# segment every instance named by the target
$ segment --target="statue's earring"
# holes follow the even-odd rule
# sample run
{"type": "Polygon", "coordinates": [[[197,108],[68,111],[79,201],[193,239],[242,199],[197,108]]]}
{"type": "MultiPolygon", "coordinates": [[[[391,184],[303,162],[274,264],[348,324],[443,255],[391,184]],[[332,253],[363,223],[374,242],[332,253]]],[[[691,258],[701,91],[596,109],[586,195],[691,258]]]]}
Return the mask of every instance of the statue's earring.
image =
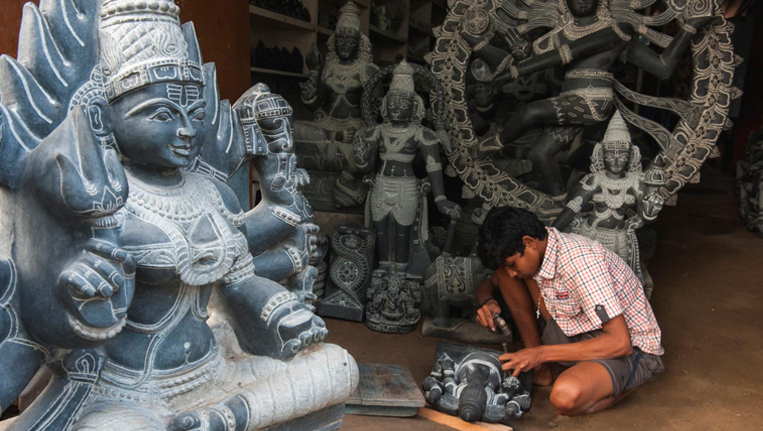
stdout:
{"type": "Polygon", "coordinates": [[[105,99],[97,98],[90,103],[86,109],[90,125],[99,143],[102,147],[106,147],[114,149],[119,153],[111,127],[111,120],[109,114],[108,103],[105,99]]]}

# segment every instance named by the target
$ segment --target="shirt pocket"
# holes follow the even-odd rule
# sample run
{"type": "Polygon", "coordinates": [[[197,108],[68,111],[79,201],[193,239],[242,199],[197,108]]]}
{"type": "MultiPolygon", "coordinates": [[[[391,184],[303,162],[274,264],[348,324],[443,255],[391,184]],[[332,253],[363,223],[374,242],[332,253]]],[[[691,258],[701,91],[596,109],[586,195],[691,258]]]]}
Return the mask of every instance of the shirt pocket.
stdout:
{"type": "Polygon", "coordinates": [[[556,312],[565,316],[574,316],[580,313],[582,309],[572,294],[569,290],[558,290],[554,292],[554,297],[553,299],[556,312]]]}

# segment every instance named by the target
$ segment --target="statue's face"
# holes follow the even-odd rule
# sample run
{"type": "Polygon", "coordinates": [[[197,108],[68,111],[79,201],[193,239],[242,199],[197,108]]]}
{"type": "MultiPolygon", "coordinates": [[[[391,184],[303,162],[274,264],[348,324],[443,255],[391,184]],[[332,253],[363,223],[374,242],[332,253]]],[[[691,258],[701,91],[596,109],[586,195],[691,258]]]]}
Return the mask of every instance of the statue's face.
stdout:
{"type": "Polygon", "coordinates": [[[584,17],[594,15],[597,9],[599,4],[599,0],[567,0],[567,5],[570,11],[574,17],[584,17]]]}
{"type": "Polygon", "coordinates": [[[413,112],[413,101],[411,97],[397,96],[392,97],[387,97],[386,106],[387,113],[389,116],[391,122],[396,123],[403,123],[411,121],[413,112]]]}
{"type": "Polygon", "coordinates": [[[111,104],[111,125],[118,146],[123,156],[131,161],[151,166],[175,168],[188,166],[199,153],[202,142],[206,103],[202,97],[202,89],[198,84],[175,83],[160,83],[151,85],[124,95],[111,104]]]}
{"type": "Polygon", "coordinates": [[[360,43],[360,34],[337,33],[335,37],[335,50],[340,60],[352,60],[356,59],[359,51],[360,43]]]}
{"type": "Polygon", "coordinates": [[[630,150],[612,149],[604,149],[603,156],[604,165],[607,171],[614,174],[621,174],[625,172],[631,159],[631,154],[630,150]]]}

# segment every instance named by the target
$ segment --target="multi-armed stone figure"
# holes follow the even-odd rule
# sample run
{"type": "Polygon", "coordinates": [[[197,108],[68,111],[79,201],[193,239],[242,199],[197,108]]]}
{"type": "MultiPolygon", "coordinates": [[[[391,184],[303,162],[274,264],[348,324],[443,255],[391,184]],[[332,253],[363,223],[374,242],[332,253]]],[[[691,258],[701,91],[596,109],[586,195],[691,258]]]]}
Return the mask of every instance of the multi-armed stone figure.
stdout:
{"type": "Polygon", "coordinates": [[[646,172],[642,172],[640,150],[632,142],[627,125],[617,110],[611,120],[603,140],[595,146],[592,157],[591,172],[582,179],[577,191],[553,225],[559,229],[565,228],[578,216],[583,212],[583,208],[593,203],[593,211],[579,224],[578,233],[595,240],[615,252],[629,264],[644,285],[649,297],[652,287],[651,278],[641,264],[636,231],[647,222],[654,221],[664,204],[664,199],[657,193],[657,189],[665,184],[665,174],[660,160],[656,161],[646,172]]]}
{"type": "MultiPolygon", "coordinates": [[[[318,182],[310,196],[319,209],[333,208],[332,188],[335,180],[346,165],[352,161],[352,143],[355,135],[366,128],[361,115],[361,102],[364,86],[377,72],[378,68],[373,62],[370,40],[360,30],[360,10],[352,1],[341,7],[335,35],[330,36],[327,44],[328,54],[325,59],[315,46],[306,58],[308,67],[311,71],[308,80],[301,84],[302,100],[306,107],[314,113],[314,121],[297,121],[293,127],[300,167],[310,170],[318,182]]],[[[345,178],[345,189],[335,191],[337,198],[349,207],[365,200],[365,190],[361,184],[352,182],[351,178],[345,178]]]]}
{"type": "Polygon", "coordinates": [[[50,366],[55,376],[41,397],[10,427],[14,430],[127,429],[164,430],[254,430],[295,419],[294,428],[339,426],[344,402],[359,379],[355,362],[344,349],[319,343],[328,334],[322,321],[312,313],[308,302],[316,270],[308,265],[316,232],[310,208],[299,192],[307,176],[295,167],[291,131],[291,108],[261,84],[248,91],[233,108],[218,100],[214,65],[203,65],[193,25],[180,25],[178,8],[172,0],[106,0],[101,1],[42,0],[40,8],[27,4],[21,30],[18,61],[4,56],[0,61],[0,218],[3,232],[0,289],[0,404],[4,410],[42,366],[50,366]],[[263,185],[263,204],[245,214],[225,180],[251,159],[263,185]],[[324,409],[319,419],[309,415],[324,409]],[[209,313],[209,300],[218,305],[209,313]]]}

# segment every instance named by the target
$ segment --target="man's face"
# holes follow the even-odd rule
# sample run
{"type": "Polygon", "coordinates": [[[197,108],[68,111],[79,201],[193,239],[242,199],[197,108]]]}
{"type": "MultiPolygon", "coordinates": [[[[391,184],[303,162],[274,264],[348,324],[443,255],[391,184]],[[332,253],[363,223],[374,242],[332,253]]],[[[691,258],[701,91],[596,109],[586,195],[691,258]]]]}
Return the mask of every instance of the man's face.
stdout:
{"type": "Polygon", "coordinates": [[[599,4],[599,0],[567,0],[567,5],[570,11],[574,17],[583,17],[590,16],[594,14],[599,4]]]}
{"type": "Polygon", "coordinates": [[[505,263],[499,270],[504,270],[511,278],[524,279],[529,278],[535,275],[539,270],[541,263],[541,257],[537,245],[537,239],[525,235],[523,242],[525,246],[524,254],[516,253],[506,258],[505,263]]]}

